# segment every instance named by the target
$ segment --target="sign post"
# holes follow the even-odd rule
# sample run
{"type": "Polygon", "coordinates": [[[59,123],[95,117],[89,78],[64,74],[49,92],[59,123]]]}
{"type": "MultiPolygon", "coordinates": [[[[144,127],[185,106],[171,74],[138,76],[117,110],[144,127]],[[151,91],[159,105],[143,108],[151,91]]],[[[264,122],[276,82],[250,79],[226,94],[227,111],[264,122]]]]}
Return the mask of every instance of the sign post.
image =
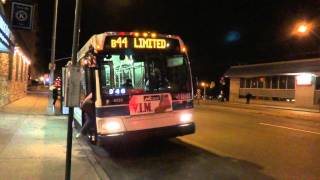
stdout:
{"type": "MultiPolygon", "coordinates": [[[[72,142],[72,124],[73,120],[74,108],[76,106],[69,106],[68,125],[67,140],[67,144],[66,163],[65,180],[70,180],[71,174],[71,162],[72,142]]],[[[75,67],[77,66],[77,54],[79,37],[80,19],[81,0],[76,0],[75,13],[74,25],[73,34],[72,56],[72,66],[75,67]]],[[[76,72],[78,71],[76,70],[71,70],[70,73],[70,78],[76,75],[71,73],[76,72]]],[[[74,89],[70,89],[71,93],[74,89]]],[[[69,88],[73,88],[76,86],[73,86],[69,88]]]]}

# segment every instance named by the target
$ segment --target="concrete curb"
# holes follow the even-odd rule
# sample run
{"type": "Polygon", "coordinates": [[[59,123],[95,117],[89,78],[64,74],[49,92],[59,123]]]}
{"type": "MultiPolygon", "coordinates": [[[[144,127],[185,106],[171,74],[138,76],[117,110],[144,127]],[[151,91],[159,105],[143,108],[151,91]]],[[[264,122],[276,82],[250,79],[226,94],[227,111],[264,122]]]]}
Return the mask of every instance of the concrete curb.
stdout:
{"type": "MultiPolygon", "coordinates": [[[[110,178],[103,169],[99,162],[97,160],[91,147],[86,138],[75,139],[74,137],[74,139],[79,143],[80,147],[86,147],[82,149],[84,149],[87,157],[90,163],[94,169],[98,177],[102,180],[110,180],[110,178]]],[[[74,129],[74,132],[76,132],[78,131],[74,129]]]]}
{"type": "Polygon", "coordinates": [[[214,102],[202,102],[202,104],[207,105],[213,105],[222,106],[238,108],[252,109],[257,108],[269,108],[283,110],[299,111],[304,112],[316,113],[320,113],[320,111],[316,109],[307,109],[291,107],[277,106],[266,105],[260,104],[250,104],[234,103],[226,102],[222,103],[214,102]]]}

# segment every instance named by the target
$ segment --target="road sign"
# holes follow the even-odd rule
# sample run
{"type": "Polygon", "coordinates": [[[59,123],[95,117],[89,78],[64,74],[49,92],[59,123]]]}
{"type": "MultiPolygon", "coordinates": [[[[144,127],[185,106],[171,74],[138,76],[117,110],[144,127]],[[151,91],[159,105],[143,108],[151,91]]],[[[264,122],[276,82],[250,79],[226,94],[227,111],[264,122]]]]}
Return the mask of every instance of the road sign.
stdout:
{"type": "Polygon", "coordinates": [[[23,29],[32,30],[32,26],[33,10],[33,5],[17,2],[12,2],[11,17],[11,19],[12,27],[18,29],[23,29]]]}
{"type": "Polygon", "coordinates": [[[51,63],[49,63],[49,69],[50,71],[52,67],[54,71],[56,69],[56,65],[51,63]]]}

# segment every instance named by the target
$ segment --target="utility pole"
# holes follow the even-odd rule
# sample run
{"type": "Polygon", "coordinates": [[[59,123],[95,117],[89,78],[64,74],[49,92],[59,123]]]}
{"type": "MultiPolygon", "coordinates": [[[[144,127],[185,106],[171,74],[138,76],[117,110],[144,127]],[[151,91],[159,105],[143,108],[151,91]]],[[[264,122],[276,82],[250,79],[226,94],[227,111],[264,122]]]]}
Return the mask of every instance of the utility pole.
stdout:
{"type": "MultiPolygon", "coordinates": [[[[80,21],[81,5],[81,0],[76,0],[75,13],[74,25],[73,34],[72,56],[72,66],[75,67],[77,66],[77,53],[78,49],[80,21]]],[[[66,180],[70,180],[71,170],[71,162],[72,142],[72,126],[74,110],[74,107],[69,107],[68,123],[67,142],[66,164],[65,179],[66,180]]]]}
{"type": "Polygon", "coordinates": [[[204,98],[203,98],[205,102],[206,100],[206,84],[204,87],[204,98]]]}
{"type": "MultiPolygon", "coordinates": [[[[54,79],[55,61],[55,57],[56,39],[56,35],[57,23],[58,5],[58,1],[60,0],[55,0],[54,11],[53,29],[52,36],[51,54],[51,62],[49,68],[50,66],[50,84],[49,82],[50,88],[53,84],[54,79]]],[[[52,102],[52,91],[50,91],[49,99],[48,110],[49,114],[54,114],[54,108],[52,102]]]]}

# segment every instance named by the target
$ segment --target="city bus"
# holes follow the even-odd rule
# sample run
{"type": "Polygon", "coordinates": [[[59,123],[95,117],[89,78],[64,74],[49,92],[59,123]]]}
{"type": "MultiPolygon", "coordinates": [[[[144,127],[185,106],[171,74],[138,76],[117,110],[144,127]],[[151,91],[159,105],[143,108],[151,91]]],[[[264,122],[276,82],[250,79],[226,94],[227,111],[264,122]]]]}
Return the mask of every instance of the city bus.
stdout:
{"type": "MultiPolygon", "coordinates": [[[[77,61],[80,65],[81,69],[81,98],[86,97],[91,91],[94,102],[94,122],[90,126],[88,136],[92,142],[111,142],[134,137],[175,137],[195,133],[195,123],[192,115],[193,105],[193,86],[190,65],[185,45],[179,36],[173,35],[168,35],[146,32],[105,32],[105,33],[93,35],[80,50],[77,55],[77,61]]],[[[84,115],[80,108],[75,108],[74,113],[74,117],[76,124],[82,126],[86,120],[84,115]]]]}

